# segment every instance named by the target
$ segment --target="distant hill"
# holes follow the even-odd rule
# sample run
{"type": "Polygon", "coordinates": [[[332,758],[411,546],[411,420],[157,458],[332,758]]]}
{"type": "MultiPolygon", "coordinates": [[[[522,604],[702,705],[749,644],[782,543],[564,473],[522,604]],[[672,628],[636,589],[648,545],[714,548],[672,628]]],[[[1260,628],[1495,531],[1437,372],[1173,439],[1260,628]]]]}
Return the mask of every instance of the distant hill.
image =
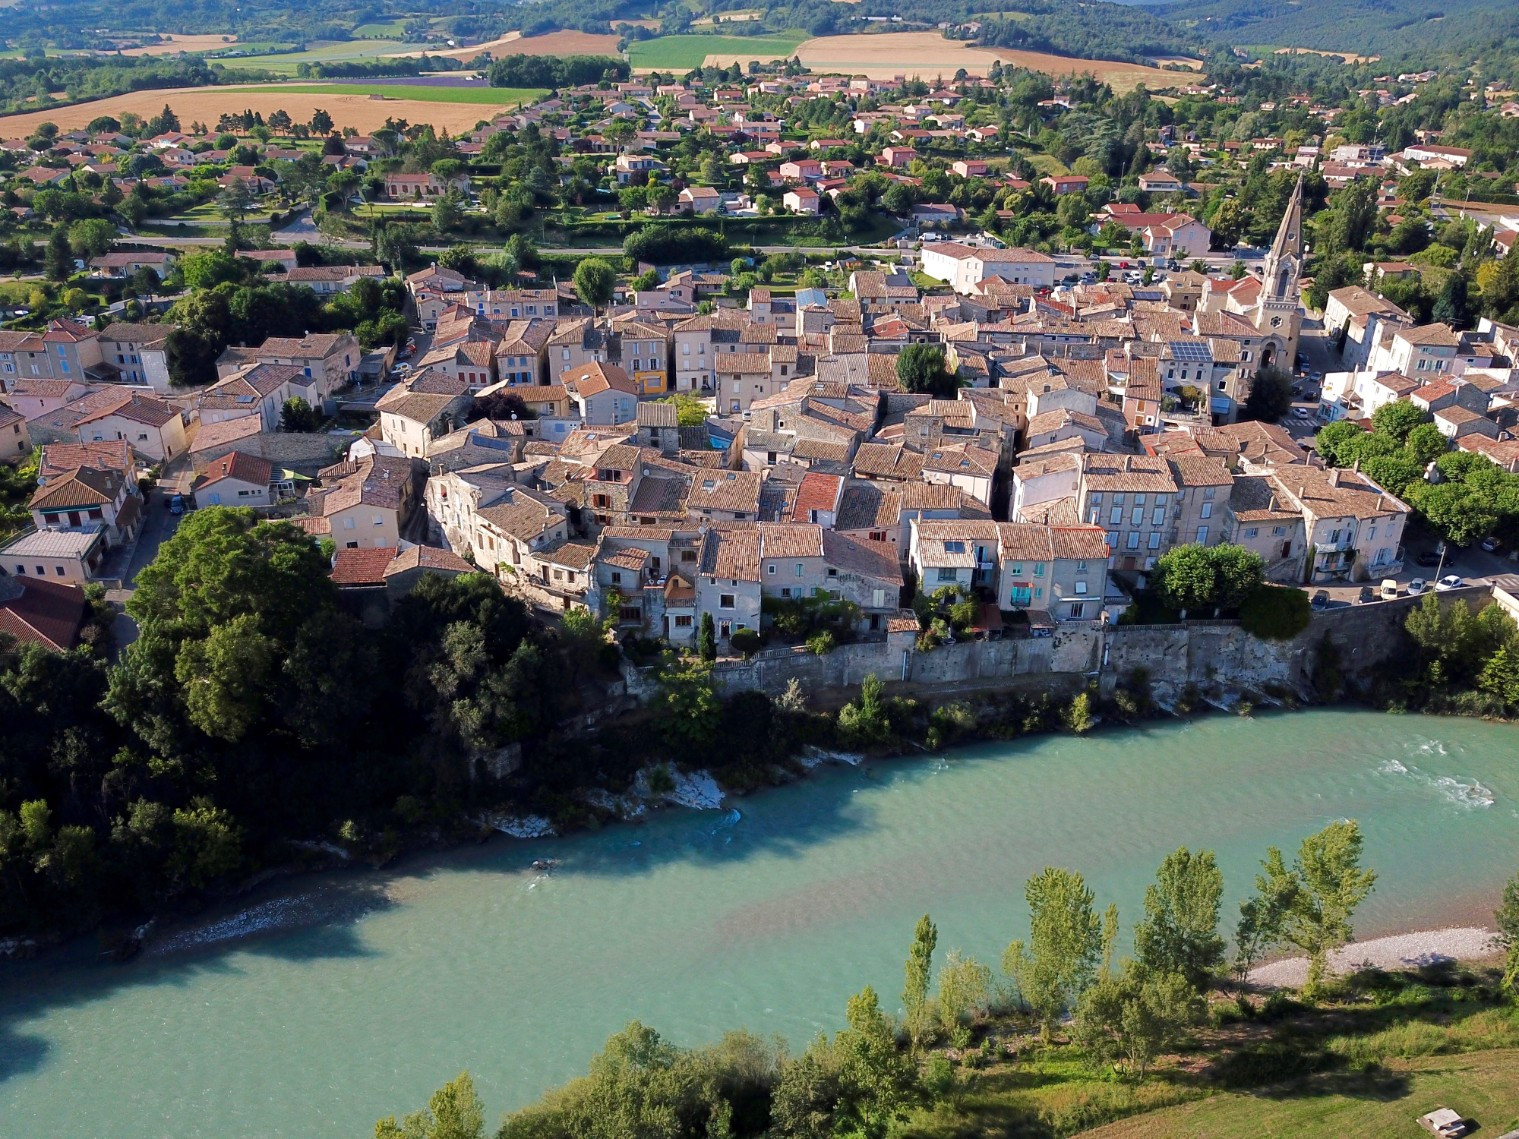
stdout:
{"type": "Polygon", "coordinates": [[[1306,48],[1403,58],[1422,53],[1478,58],[1519,52],[1519,5],[1510,0],[1208,0],[1164,0],[1145,9],[1210,42],[1306,48]]]}

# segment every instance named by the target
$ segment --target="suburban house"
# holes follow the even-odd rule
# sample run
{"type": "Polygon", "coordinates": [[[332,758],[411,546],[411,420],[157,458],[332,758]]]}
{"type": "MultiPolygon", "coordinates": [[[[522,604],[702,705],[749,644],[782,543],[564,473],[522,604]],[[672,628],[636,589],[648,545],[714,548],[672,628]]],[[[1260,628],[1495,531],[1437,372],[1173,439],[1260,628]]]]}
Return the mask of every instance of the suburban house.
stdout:
{"type": "Polygon", "coordinates": [[[430,382],[431,376],[425,375],[411,385],[397,385],[377,402],[376,407],[379,413],[382,439],[408,457],[424,459],[430,455],[433,441],[449,434],[464,423],[473,400],[469,388],[462,383],[449,383],[442,375],[436,378],[442,382],[430,382]]]}
{"type": "Polygon", "coordinates": [[[33,494],[28,503],[34,524],[40,529],[84,528],[96,523],[104,523],[107,545],[114,546],[133,541],[141,524],[143,504],[136,482],[128,473],[106,466],[99,467],[85,466],[48,478],[33,494]]]}
{"type": "Polygon", "coordinates": [[[184,414],[163,401],[128,390],[100,392],[103,399],[85,398],[93,404],[74,422],[79,442],[123,440],[131,444],[134,450],[156,462],[167,461],[185,452],[187,446],[184,414]]]}
{"type": "Polygon", "coordinates": [[[445,180],[430,172],[419,174],[391,173],[386,175],[384,181],[384,192],[386,197],[395,201],[435,201],[451,191],[468,194],[471,183],[468,176],[461,174],[445,180]]]}
{"type": "Polygon", "coordinates": [[[267,458],[235,451],[213,461],[193,482],[192,491],[197,509],[218,505],[234,507],[267,508],[272,505],[271,485],[274,479],[274,467],[267,458]]]}
{"type": "Polygon", "coordinates": [[[98,340],[103,363],[115,366],[124,384],[150,386],[158,395],[167,395],[171,389],[167,355],[167,338],[175,329],[174,324],[147,324],[113,323],[101,330],[98,340]]]}
{"type": "Polygon", "coordinates": [[[32,574],[20,575],[0,571],[0,632],[22,643],[37,644],[52,651],[65,652],[77,644],[88,613],[88,602],[82,589],[76,584],[64,584],[32,574]]]}

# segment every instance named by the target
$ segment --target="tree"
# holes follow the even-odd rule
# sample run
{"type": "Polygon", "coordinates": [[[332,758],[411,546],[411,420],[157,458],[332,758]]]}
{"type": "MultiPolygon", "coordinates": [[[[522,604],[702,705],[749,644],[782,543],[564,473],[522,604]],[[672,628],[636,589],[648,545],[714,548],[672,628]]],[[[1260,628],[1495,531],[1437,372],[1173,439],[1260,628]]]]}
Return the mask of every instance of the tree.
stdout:
{"type": "Polygon", "coordinates": [[[1408,433],[1405,445],[1409,454],[1422,468],[1449,450],[1449,441],[1441,432],[1438,426],[1431,422],[1425,422],[1416,426],[1408,433]]]}
{"type": "Polygon", "coordinates": [[[1090,1055],[1105,1062],[1120,1060],[1135,1079],[1142,1081],[1153,1058],[1174,1045],[1187,1029],[1202,1013],[1202,998],[1180,973],[1154,973],[1131,967],[1118,975],[1100,977],[1084,995],[1077,1009],[1073,1029],[1075,1041],[1090,1055]]]}
{"type": "Polygon", "coordinates": [[[1505,953],[1505,963],[1503,983],[1513,997],[1519,997],[1519,874],[1515,874],[1505,886],[1500,904],[1494,918],[1498,933],[1496,940],[1505,953]]]}
{"type": "Polygon", "coordinates": [[[705,425],[709,412],[705,403],[699,398],[689,393],[673,393],[664,402],[673,403],[676,408],[678,425],[684,427],[699,427],[705,425]]]}
{"type": "Polygon", "coordinates": [[[49,239],[44,256],[44,272],[47,279],[56,282],[66,282],[74,270],[72,252],[67,232],[61,228],[55,228],[49,239]]]}
{"type": "Polygon", "coordinates": [[[1340,450],[1353,440],[1358,440],[1366,434],[1363,428],[1356,423],[1348,420],[1339,420],[1326,425],[1317,432],[1314,443],[1315,452],[1328,464],[1334,466],[1347,466],[1351,464],[1340,457],[1340,450]]]}
{"type": "Polygon", "coordinates": [[[1003,958],[1003,969],[1016,984],[1021,998],[1035,1016],[1045,1042],[1051,1040],[1054,1024],[1063,1012],[1072,1007],[1094,977],[1101,947],[1101,926],[1093,907],[1094,897],[1078,872],[1048,867],[1026,883],[1025,894],[1030,910],[1030,935],[1027,943],[1019,939],[1011,942],[1003,958]]]}
{"type": "Polygon", "coordinates": [[[704,661],[715,661],[717,652],[715,624],[710,612],[703,612],[700,623],[697,644],[698,656],[704,661]]]}
{"type": "Polygon", "coordinates": [[[946,367],[944,350],[941,346],[926,344],[909,344],[898,354],[896,367],[897,375],[906,391],[921,394],[929,394],[939,398],[954,398],[959,386],[959,381],[946,367]]]}
{"type": "Polygon", "coordinates": [[[1195,544],[1187,544],[1171,548],[1158,560],[1151,577],[1151,584],[1166,606],[1179,611],[1183,618],[1189,610],[1198,609],[1211,604],[1216,596],[1216,574],[1213,560],[1207,547],[1195,544]]]}
{"type": "Polygon", "coordinates": [[[1273,367],[1268,367],[1256,373],[1252,383],[1250,392],[1241,410],[1241,418],[1248,420],[1275,423],[1290,411],[1292,404],[1291,379],[1288,374],[1273,367]]]}
{"type": "Polygon", "coordinates": [[[1375,431],[1388,435],[1400,445],[1405,443],[1414,429],[1422,425],[1430,424],[1430,416],[1410,402],[1400,400],[1382,405],[1372,415],[1372,426],[1375,431]]]}
{"type": "Polygon", "coordinates": [[[113,244],[117,235],[116,228],[108,221],[102,218],[87,218],[74,222],[68,230],[70,248],[75,257],[83,259],[102,255],[108,252],[113,244]]]}
{"type": "Polygon", "coordinates": [[[848,1001],[846,1012],[848,1027],[835,1037],[834,1045],[845,1090],[836,1109],[836,1134],[861,1136],[865,1139],[885,1139],[896,1121],[902,1119],[918,1099],[916,1070],[910,1059],[897,1048],[895,1027],[881,1010],[874,989],[867,987],[848,1001]]]}
{"type": "Polygon", "coordinates": [[[1351,917],[1375,884],[1376,872],[1361,867],[1362,838],[1357,822],[1343,819],[1302,840],[1295,863],[1288,868],[1279,849],[1270,847],[1262,864],[1265,873],[1257,879],[1257,896],[1267,900],[1260,912],[1280,917],[1279,928],[1273,932],[1308,955],[1309,967],[1303,995],[1311,998],[1317,994],[1326,973],[1329,954],[1352,938],[1351,917]],[[1290,899],[1290,904],[1280,911],[1273,908],[1271,900],[1290,899]]]}
{"type": "Polygon", "coordinates": [[[221,214],[235,224],[243,220],[254,207],[254,195],[244,180],[239,177],[233,177],[218,197],[217,208],[221,214]]]}
{"type": "Polygon", "coordinates": [[[1477,679],[1478,688],[1496,697],[1506,706],[1519,706],[1519,650],[1506,644],[1499,646],[1483,667],[1477,679]]]}
{"type": "Polygon", "coordinates": [[[982,963],[951,950],[939,975],[937,1010],[940,1027],[958,1047],[962,1047],[968,1042],[965,1023],[970,1018],[984,1011],[990,997],[992,986],[992,970],[982,963]]]}
{"type": "Polygon", "coordinates": [[[1210,850],[1193,854],[1184,846],[1166,856],[1157,872],[1157,881],[1147,887],[1144,902],[1145,917],[1135,926],[1134,937],[1138,968],[1148,975],[1180,974],[1197,991],[1204,992],[1224,958],[1224,942],[1217,931],[1224,879],[1210,850]]]}
{"type": "Polygon", "coordinates": [[[700,660],[686,662],[668,661],[659,673],[659,690],[651,705],[671,746],[693,756],[698,755],[715,740],[721,712],[721,703],[713,687],[711,662],[700,660]]]}
{"type": "Polygon", "coordinates": [[[841,736],[851,744],[867,746],[882,744],[891,738],[891,727],[884,700],[884,685],[876,674],[870,673],[862,680],[859,698],[841,708],[838,714],[838,728],[841,736]]]}
{"type": "Polygon", "coordinates": [[[310,130],[313,135],[323,136],[329,134],[333,128],[333,120],[329,113],[322,109],[316,109],[309,122],[310,130]]]}
{"type": "Polygon", "coordinates": [[[426,1109],[406,1115],[398,1125],[393,1116],[377,1121],[374,1131],[375,1139],[483,1139],[485,1126],[483,1103],[476,1092],[470,1074],[466,1070],[434,1092],[426,1109]]]}
{"type": "Polygon", "coordinates": [[[317,431],[321,423],[315,411],[303,397],[295,396],[286,400],[282,406],[281,415],[281,426],[283,431],[295,433],[311,433],[317,431]]]}
{"type": "Polygon", "coordinates": [[[432,224],[439,234],[447,234],[459,225],[463,215],[462,203],[457,192],[450,190],[442,195],[435,201],[432,211],[432,224]]]}
{"type": "Polygon", "coordinates": [[[1238,607],[1264,583],[1264,561],[1258,554],[1236,545],[1225,543],[1209,547],[1192,543],[1172,548],[1158,560],[1152,575],[1152,585],[1166,606],[1178,610],[1184,618],[1187,611],[1212,605],[1217,609],[1238,607]]]}
{"type": "Polygon", "coordinates": [[[937,942],[937,930],[929,915],[925,914],[918,921],[904,970],[905,974],[903,997],[905,1024],[912,1047],[916,1050],[923,1043],[927,1027],[927,1008],[929,987],[932,971],[932,958],[937,942]]]}
{"type": "Polygon", "coordinates": [[[602,258],[590,257],[582,260],[576,267],[573,278],[575,289],[581,301],[598,313],[611,301],[616,283],[616,271],[602,258]]]}

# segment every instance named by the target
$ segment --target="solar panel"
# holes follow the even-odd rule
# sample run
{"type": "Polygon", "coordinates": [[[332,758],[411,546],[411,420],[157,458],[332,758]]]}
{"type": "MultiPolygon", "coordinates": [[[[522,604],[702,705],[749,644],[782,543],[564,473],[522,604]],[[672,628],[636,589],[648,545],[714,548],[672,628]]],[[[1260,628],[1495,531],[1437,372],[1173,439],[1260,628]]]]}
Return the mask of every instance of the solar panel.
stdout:
{"type": "Polygon", "coordinates": [[[1211,362],[1211,352],[1206,344],[1191,342],[1170,342],[1168,345],[1172,358],[1178,362],[1189,363],[1202,363],[1211,362]]]}

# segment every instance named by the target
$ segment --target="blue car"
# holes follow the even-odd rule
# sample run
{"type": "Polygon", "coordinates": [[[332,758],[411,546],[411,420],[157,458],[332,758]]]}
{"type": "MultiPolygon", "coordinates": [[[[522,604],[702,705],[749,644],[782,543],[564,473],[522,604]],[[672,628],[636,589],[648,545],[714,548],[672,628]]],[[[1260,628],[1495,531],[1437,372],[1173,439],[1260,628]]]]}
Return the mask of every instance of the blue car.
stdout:
{"type": "Polygon", "coordinates": [[[185,510],[185,502],[183,494],[174,494],[170,499],[168,505],[169,512],[173,515],[182,515],[185,510]]]}

